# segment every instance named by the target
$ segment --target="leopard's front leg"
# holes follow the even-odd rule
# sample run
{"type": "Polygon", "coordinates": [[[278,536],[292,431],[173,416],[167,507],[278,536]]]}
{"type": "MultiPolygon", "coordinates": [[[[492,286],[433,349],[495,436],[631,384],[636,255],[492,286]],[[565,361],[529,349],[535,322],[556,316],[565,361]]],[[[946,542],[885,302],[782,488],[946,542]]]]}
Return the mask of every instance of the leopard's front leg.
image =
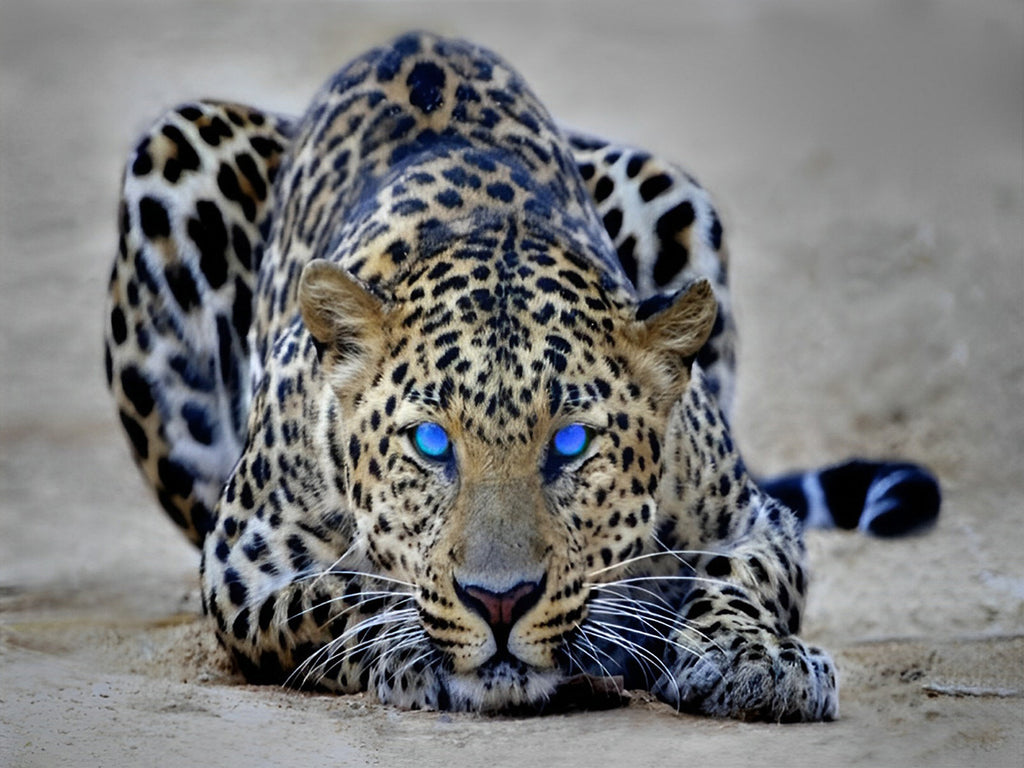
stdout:
{"type": "Polygon", "coordinates": [[[833,720],[838,714],[837,668],[828,653],[797,638],[804,588],[803,554],[795,519],[790,511],[752,489],[755,508],[747,533],[732,546],[715,554],[703,554],[691,561],[695,585],[684,598],[664,656],[666,672],[655,687],[656,695],[684,711],[749,720],[785,722],[833,720]]]}

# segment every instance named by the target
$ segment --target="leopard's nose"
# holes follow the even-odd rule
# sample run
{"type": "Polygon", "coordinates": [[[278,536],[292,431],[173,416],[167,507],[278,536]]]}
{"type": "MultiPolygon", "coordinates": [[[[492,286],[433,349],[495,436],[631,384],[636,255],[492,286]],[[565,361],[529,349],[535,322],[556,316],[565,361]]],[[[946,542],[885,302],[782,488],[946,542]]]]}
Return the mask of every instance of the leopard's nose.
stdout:
{"type": "Polygon", "coordinates": [[[475,585],[455,582],[455,590],[458,597],[465,605],[483,618],[491,628],[499,647],[504,646],[512,627],[531,608],[537,603],[544,591],[546,580],[546,576],[539,581],[523,581],[505,591],[497,592],[475,585]]]}

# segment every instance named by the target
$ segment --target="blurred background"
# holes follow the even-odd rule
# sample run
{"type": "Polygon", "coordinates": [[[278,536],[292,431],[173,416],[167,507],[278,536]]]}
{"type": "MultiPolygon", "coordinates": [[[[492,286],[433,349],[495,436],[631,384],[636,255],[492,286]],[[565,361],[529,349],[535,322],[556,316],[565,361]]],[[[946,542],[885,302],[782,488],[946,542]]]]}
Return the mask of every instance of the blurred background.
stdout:
{"type": "MultiPolygon", "coordinates": [[[[577,128],[650,148],[685,165],[712,191],[724,219],[741,337],[737,434],[753,468],[765,472],[823,463],[857,453],[910,456],[938,471],[947,493],[940,527],[927,536],[889,544],[828,532],[808,538],[816,577],[807,614],[809,635],[837,652],[845,672],[844,721],[825,730],[788,729],[765,747],[764,732],[653,715],[647,720],[573,721],[566,732],[550,721],[485,726],[511,744],[525,737],[545,756],[576,748],[564,733],[594,730],[587,742],[596,753],[672,757],[680,744],[658,739],[685,729],[689,754],[813,758],[809,745],[851,762],[888,758],[921,764],[1022,754],[1024,571],[1018,549],[1024,494],[1024,7],[1020,0],[800,0],[376,2],[198,0],[3,0],[0,6],[0,704],[0,744],[21,764],[43,764],[74,740],[117,755],[118,741],[99,741],[92,714],[96,686],[119,674],[102,703],[121,714],[111,733],[140,749],[141,721],[185,727],[188,717],[163,721],[145,692],[156,684],[173,703],[205,696],[212,711],[251,709],[272,724],[303,710],[334,735],[321,748],[358,764],[400,732],[418,746],[435,723],[375,710],[340,730],[328,702],[250,698],[238,687],[172,688],[196,670],[180,666],[198,610],[194,588],[197,556],[164,519],[134,471],[103,383],[101,343],[105,286],[115,247],[119,171],[134,137],[166,107],[193,97],[227,98],[297,115],[328,74],[358,53],[412,27],[468,37],[499,52],[521,71],[558,119],[577,128]],[[936,692],[945,684],[989,693],[955,698],[936,692]],[[167,633],[168,617],[180,615],[186,628],[167,633]],[[59,720],[74,739],[55,737],[51,725],[59,720]]],[[[451,727],[471,755],[479,722],[458,720],[451,727]]]]}

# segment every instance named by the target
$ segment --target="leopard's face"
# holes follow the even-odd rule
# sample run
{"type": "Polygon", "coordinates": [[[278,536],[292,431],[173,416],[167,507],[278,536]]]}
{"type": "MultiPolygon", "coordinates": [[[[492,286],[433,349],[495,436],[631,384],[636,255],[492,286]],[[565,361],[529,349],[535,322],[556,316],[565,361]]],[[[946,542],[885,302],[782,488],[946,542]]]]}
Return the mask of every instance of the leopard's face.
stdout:
{"type": "MultiPolygon", "coordinates": [[[[374,318],[340,335],[334,324],[342,312],[321,312],[321,299],[305,300],[304,315],[313,334],[335,342],[325,355],[325,365],[334,372],[334,394],[341,417],[332,436],[365,554],[381,572],[412,585],[421,626],[442,656],[456,686],[459,680],[478,691],[492,691],[495,702],[504,705],[534,698],[546,675],[556,678],[560,651],[586,616],[591,585],[621,576],[615,567],[642,552],[656,522],[656,496],[662,468],[662,441],[672,406],[685,385],[685,364],[668,364],[657,349],[662,335],[635,318],[635,308],[610,294],[598,276],[579,269],[580,261],[549,253],[557,269],[543,269],[511,288],[492,265],[485,271],[470,264],[437,268],[443,274],[433,283],[418,282],[380,304],[334,267],[322,266],[303,278],[306,295],[311,284],[333,284],[334,307],[343,306],[349,324],[360,300],[374,318]],[[446,296],[444,281],[457,286],[446,296]]],[[[699,297],[698,335],[705,335],[715,310],[708,290],[699,297]]]]}

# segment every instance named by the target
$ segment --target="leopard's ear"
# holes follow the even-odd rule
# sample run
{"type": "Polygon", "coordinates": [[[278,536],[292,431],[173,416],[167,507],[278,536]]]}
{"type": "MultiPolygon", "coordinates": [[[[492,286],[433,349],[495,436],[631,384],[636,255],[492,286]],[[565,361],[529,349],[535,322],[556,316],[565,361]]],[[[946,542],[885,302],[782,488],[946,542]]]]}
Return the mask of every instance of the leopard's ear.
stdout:
{"type": "Polygon", "coordinates": [[[322,358],[329,354],[335,363],[353,364],[367,357],[372,350],[378,348],[385,325],[385,310],[380,300],[342,268],[325,260],[313,260],[305,266],[301,275],[298,290],[298,297],[302,319],[317,345],[322,358]]]}
{"type": "Polygon", "coordinates": [[[668,394],[675,397],[680,396],[689,381],[692,364],[698,352],[710,336],[717,314],[718,306],[710,282],[704,278],[689,283],[672,296],[658,300],[655,304],[647,301],[638,307],[636,339],[640,348],[649,354],[668,394]]]}

